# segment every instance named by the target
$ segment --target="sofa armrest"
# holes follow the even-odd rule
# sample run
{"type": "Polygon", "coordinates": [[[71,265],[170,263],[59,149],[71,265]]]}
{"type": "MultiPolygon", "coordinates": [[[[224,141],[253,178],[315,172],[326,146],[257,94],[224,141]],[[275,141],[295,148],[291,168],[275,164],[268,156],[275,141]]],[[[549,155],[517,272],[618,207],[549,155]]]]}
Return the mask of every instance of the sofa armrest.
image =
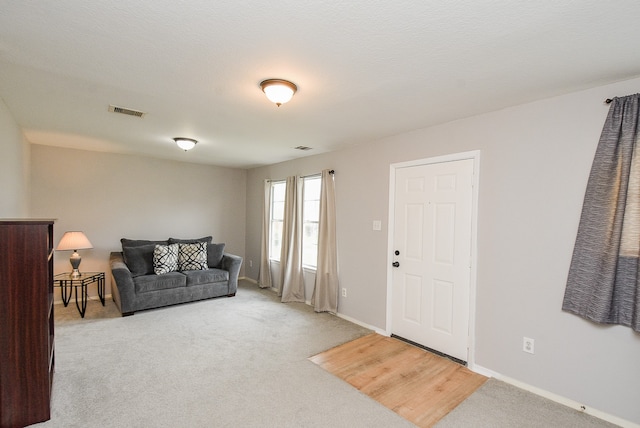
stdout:
{"type": "Polygon", "coordinates": [[[134,311],[135,289],[131,272],[124,261],[122,252],[111,252],[110,257],[110,266],[113,280],[112,285],[112,295],[114,301],[120,310],[122,314],[127,314],[134,311]]]}
{"type": "Polygon", "coordinates": [[[237,292],[238,279],[240,270],[242,263],[242,257],[224,252],[220,267],[229,272],[229,295],[233,295],[237,292]]]}

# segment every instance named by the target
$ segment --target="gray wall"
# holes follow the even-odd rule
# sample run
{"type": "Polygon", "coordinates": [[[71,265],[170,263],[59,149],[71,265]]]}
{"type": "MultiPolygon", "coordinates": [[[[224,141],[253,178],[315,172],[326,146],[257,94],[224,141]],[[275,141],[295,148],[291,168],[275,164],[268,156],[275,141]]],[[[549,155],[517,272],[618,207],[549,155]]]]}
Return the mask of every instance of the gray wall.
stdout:
{"type": "Polygon", "coordinates": [[[363,144],[344,150],[250,170],[247,179],[247,227],[246,260],[253,260],[253,268],[246,271],[248,277],[257,279],[260,253],[260,219],[263,178],[280,179],[293,174],[311,174],[328,167],[336,170],[338,249],[341,286],[348,288],[348,297],[339,299],[339,313],[384,330],[386,326],[387,229],[389,198],[389,167],[392,163],[473,150],[481,150],[478,231],[478,252],[475,363],[491,371],[627,420],[640,424],[640,408],[637,404],[640,381],[637,359],[640,354],[640,336],[625,327],[596,325],[560,310],[589,170],[608,108],[603,102],[606,98],[638,92],[640,78],[532,103],[363,144]],[[522,336],[536,339],[535,356],[522,352],[522,336]],[[381,219],[384,226],[381,232],[372,231],[372,220],[381,219]]]}
{"type": "MultiPolygon", "coordinates": [[[[31,215],[35,217],[47,217],[56,218],[54,241],[56,245],[66,230],[83,230],[92,243],[95,249],[80,251],[82,258],[81,270],[109,272],[108,259],[110,251],[120,251],[120,238],[145,239],[188,238],[212,235],[215,242],[226,242],[225,251],[243,256],[245,249],[245,204],[246,170],[226,168],[118,154],[111,154],[37,145],[32,145],[32,182],[31,215]]],[[[70,271],[69,252],[55,253],[55,273],[70,271]]],[[[95,295],[95,288],[89,291],[95,295]]]]}
{"type": "Polygon", "coordinates": [[[30,146],[26,141],[20,128],[15,121],[2,99],[0,99],[0,154],[0,209],[0,218],[12,218],[25,217],[29,215],[29,164],[30,146]]]}

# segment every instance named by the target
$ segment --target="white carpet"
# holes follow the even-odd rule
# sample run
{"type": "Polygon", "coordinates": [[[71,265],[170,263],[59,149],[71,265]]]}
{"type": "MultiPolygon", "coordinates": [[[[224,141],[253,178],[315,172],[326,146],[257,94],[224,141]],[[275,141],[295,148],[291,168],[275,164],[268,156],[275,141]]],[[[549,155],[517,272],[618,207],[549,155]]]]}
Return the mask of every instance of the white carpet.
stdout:
{"type": "MultiPolygon", "coordinates": [[[[67,308],[56,304],[56,372],[53,380],[52,420],[33,426],[45,428],[141,427],[412,427],[412,424],[311,362],[308,357],[364,335],[371,331],[329,314],[317,314],[306,304],[279,304],[274,293],[243,282],[235,297],[215,299],[139,313],[122,319],[111,300],[104,309],[97,300],[89,302],[85,319],[81,319],[73,301],[67,308]]],[[[608,427],[612,425],[498,381],[490,380],[438,423],[436,427],[608,427]]]]}
{"type": "Polygon", "coordinates": [[[436,428],[456,428],[460,427],[471,428],[510,428],[514,427],[523,428],[612,428],[617,426],[589,415],[494,379],[489,379],[486,383],[436,424],[436,428]]]}
{"type": "Polygon", "coordinates": [[[53,389],[52,419],[36,427],[389,427],[410,427],[410,423],[307,360],[310,356],[371,332],[330,314],[317,314],[307,305],[278,303],[273,293],[245,283],[241,285],[235,297],[216,299],[138,313],[131,317],[119,318],[112,301],[104,310],[97,301],[90,301],[85,319],[80,319],[73,302],[66,308],[56,305],[56,370],[53,389]]]}

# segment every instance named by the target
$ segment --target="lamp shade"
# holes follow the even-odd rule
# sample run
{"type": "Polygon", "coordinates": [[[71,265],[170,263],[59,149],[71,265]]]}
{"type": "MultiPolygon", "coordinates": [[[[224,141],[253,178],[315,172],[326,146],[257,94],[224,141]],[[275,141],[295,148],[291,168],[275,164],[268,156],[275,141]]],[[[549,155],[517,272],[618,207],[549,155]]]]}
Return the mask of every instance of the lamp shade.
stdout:
{"type": "Polygon", "coordinates": [[[63,251],[69,250],[90,249],[94,247],[82,231],[67,231],[63,236],[55,250],[63,251]]]}
{"type": "Polygon", "coordinates": [[[297,86],[293,83],[289,81],[280,79],[268,79],[261,82],[260,86],[267,98],[278,106],[287,102],[290,101],[297,90],[297,86]]]}

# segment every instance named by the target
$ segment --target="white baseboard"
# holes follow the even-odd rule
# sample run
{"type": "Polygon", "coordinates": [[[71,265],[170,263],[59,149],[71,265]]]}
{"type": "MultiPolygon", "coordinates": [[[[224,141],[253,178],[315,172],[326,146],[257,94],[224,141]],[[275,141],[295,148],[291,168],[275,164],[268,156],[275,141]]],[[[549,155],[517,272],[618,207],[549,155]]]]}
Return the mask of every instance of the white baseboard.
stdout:
{"type": "Polygon", "coordinates": [[[379,334],[384,336],[388,336],[385,331],[381,330],[380,329],[376,327],[362,322],[358,320],[345,315],[340,313],[336,313],[335,315],[343,319],[358,325],[365,328],[372,330],[379,334]]]}
{"type": "MultiPolygon", "coordinates": [[[[88,300],[100,301],[100,299],[98,295],[91,295],[93,296],[88,296],[88,300]]],[[[105,294],[105,301],[110,300],[112,300],[112,296],[111,294],[107,294],[106,296],[105,294]]],[[[64,304],[62,303],[64,302],[60,299],[61,300],[54,300],[54,305],[64,304]]],[[[74,299],[70,299],[69,304],[70,304],[75,301],[74,299]]]]}
{"type": "Polygon", "coordinates": [[[626,428],[640,428],[640,425],[637,424],[588,406],[573,400],[517,380],[503,375],[478,365],[474,365],[469,367],[469,369],[479,374],[499,380],[512,385],[516,387],[535,394],[571,408],[578,411],[585,413],[600,419],[620,426],[626,428]]]}
{"type": "MultiPolygon", "coordinates": [[[[245,280],[254,284],[258,284],[258,282],[257,281],[247,277],[239,277],[238,280],[245,280]]],[[[99,300],[99,296],[95,295],[93,295],[88,297],[89,300],[99,300]]],[[[107,294],[106,296],[105,294],[105,301],[108,300],[112,300],[112,296],[111,294],[107,294]]],[[[55,300],[54,303],[55,305],[64,303],[61,301],[63,300],[55,300]]]]}
{"type": "MultiPolygon", "coordinates": [[[[345,315],[340,313],[336,313],[330,312],[331,314],[343,319],[352,323],[376,332],[377,333],[384,336],[389,336],[385,331],[381,330],[376,327],[369,325],[358,320],[345,315]]],[[[314,306],[311,304],[311,300],[306,300],[305,303],[310,306],[314,306]]],[[[274,292],[278,290],[273,289],[274,292]]]]}

